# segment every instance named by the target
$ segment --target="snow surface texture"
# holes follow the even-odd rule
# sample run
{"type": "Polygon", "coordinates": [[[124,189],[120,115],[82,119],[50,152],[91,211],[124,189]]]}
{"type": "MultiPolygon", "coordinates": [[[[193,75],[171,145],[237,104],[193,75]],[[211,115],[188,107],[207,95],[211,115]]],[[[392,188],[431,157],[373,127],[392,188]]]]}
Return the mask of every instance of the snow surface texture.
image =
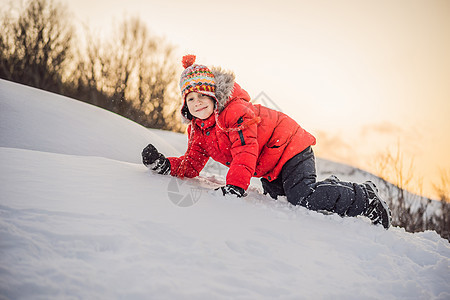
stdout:
{"type": "MultiPolygon", "coordinates": [[[[181,145],[185,136],[145,128],[114,114],[75,100],[0,80],[0,299],[55,299],[68,298],[91,299],[424,299],[450,299],[450,244],[433,231],[411,234],[399,228],[384,229],[373,225],[365,218],[341,218],[335,215],[324,215],[289,205],[285,200],[274,201],[261,194],[258,185],[252,184],[247,197],[242,199],[218,195],[212,189],[223,183],[221,175],[182,180],[150,173],[140,162],[140,151],[149,141],[168,156],[180,154],[172,145],[181,145]]],[[[215,171],[210,167],[205,174],[215,171]]]]}

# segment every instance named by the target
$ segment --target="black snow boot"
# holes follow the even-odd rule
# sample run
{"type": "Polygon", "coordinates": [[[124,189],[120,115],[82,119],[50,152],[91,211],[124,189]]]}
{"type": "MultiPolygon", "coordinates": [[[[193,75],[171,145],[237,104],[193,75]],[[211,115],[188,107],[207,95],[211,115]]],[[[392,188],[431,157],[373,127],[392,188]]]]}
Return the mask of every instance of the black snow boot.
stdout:
{"type": "Polygon", "coordinates": [[[372,181],[368,181],[363,184],[367,192],[368,198],[368,206],[362,214],[367,217],[371,220],[373,224],[377,225],[378,224],[382,224],[385,229],[389,228],[391,224],[391,212],[386,202],[380,198],[377,188],[372,181]]]}

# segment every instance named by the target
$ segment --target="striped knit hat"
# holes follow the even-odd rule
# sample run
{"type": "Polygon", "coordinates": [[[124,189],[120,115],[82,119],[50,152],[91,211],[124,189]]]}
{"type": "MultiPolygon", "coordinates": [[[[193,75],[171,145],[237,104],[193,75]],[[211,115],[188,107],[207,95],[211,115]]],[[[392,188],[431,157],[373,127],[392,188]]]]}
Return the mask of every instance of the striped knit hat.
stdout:
{"type": "Polygon", "coordinates": [[[191,92],[197,92],[215,98],[215,87],[216,89],[215,79],[213,73],[206,66],[194,64],[196,57],[195,55],[185,55],[182,60],[183,66],[185,69],[181,75],[180,82],[180,87],[183,100],[184,101],[187,94],[191,92]]]}
{"type": "Polygon", "coordinates": [[[185,99],[187,94],[191,92],[196,92],[205,95],[210,96],[216,99],[215,94],[216,85],[215,82],[215,78],[213,74],[207,66],[194,64],[196,57],[195,55],[185,55],[182,59],[182,63],[185,70],[181,73],[180,84],[181,94],[183,101],[183,105],[181,111],[182,116],[191,121],[193,117],[190,113],[187,107],[185,99]]]}

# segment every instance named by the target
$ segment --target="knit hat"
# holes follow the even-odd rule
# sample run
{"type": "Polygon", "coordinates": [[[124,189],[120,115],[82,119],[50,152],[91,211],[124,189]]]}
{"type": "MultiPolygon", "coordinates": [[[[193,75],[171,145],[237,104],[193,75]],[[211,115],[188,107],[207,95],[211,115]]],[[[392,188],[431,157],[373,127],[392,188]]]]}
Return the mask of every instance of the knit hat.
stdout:
{"type": "Polygon", "coordinates": [[[192,119],[192,116],[187,108],[185,100],[187,94],[191,92],[195,92],[215,98],[215,88],[216,90],[215,78],[213,74],[209,68],[203,65],[194,64],[196,57],[195,55],[185,55],[182,59],[182,63],[185,70],[181,73],[180,84],[181,94],[183,101],[183,105],[181,111],[183,116],[190,120],[192,119]]]}

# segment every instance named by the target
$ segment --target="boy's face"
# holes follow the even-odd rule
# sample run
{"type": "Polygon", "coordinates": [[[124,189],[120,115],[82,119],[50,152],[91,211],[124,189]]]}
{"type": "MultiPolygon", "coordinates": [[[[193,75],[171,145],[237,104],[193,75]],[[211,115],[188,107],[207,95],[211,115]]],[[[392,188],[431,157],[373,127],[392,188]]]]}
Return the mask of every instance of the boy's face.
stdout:
{"type": "Polygon", "coordinates": [[[207,119],[213,113],[214,109],[214,102],[212,98],[206,95],[201,94],[196,92],[190,92],[186,97],[186,103],[190,113],[195,117],[201,119],[207,119]]]}

